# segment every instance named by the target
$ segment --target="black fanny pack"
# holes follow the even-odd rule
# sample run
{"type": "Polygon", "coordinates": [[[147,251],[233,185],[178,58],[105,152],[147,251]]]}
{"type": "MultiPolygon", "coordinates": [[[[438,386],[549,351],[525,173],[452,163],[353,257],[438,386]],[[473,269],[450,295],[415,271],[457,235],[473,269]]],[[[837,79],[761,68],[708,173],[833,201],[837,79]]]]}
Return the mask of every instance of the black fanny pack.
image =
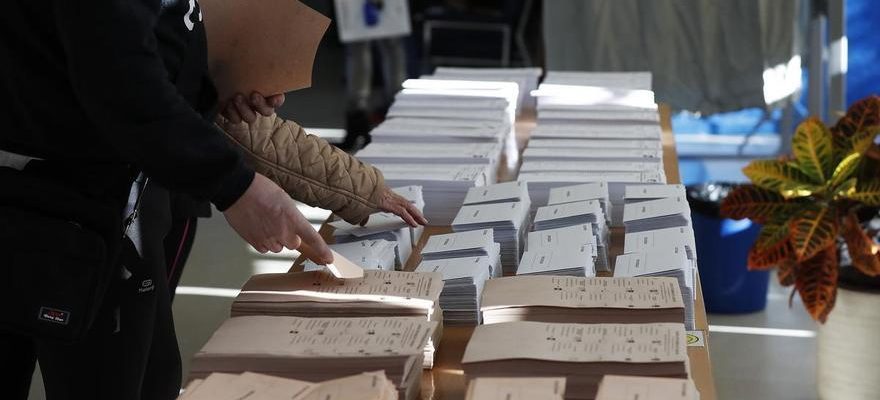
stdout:
{"type": "Polygon", "coordinates": [[[83,338],[94,322],[110,283],[119,273],[116,263],[123,235],[123,214],[131,173],[127,171],[102,183],[76,174],[50,172],[51,168],[39,165],[33,169],[30,165],[23,171],[0,166],[0,277],[0,330],[42,339],[73,342],[83,338]],[[94,191],[100,185],[104,185],[108,190],[94,191]]]}

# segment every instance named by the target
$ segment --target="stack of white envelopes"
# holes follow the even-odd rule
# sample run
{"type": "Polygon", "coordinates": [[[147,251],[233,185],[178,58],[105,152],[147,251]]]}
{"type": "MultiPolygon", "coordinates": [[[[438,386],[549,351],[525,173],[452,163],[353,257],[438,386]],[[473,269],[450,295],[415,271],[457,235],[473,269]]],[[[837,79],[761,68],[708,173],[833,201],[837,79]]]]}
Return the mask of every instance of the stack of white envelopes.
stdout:
{"type": "Polygon", "coordinates": [[[500,244],[494,241],[494,234],[492,229],[483,229],[481,230],[467,231],[433,235],[429,237],[421,253],[421,261],[455,258],[474,257],[485,256],[492,267],[491,276],[496,277],[502,275],[502,268],[500,260],[500,244]]]}
{"type": "Polygon", "coordinates": [[[443,226],[448,226],[457,213],[468,190],[473,187],[494,183],[498,173],[488,165],[466,164],[451,164],[413,163],[411,164],[377,164],[376,167],[382,170],[386,184],[393,187],[417,185],[421,186],[425,204],[424,213],[430,225],[443,226]]]}
{"type": "Polygon", "coordinates": [[[596,262],[596,268],[603,270],[608,270],[608,247],[609,231],[599,200],[586,200],[541,207],[537,210],[533,224],[533,231],[540,231],[584,224],[591,224],[595,241],[597,257],[596,262]]]}
{"type": "Polygon", "coordinates": [[[504,272],[509,275],[515,274],[523,246],[522,243],[526,232],[529,218],[530,202],[527,185],[521,182],[508,182],[489,186],[473,188],[469,191],[465,199],[465,203],[453,221],[452,227],[454,231],[459,232],[471,230],[493,229],[495,241],[501,244],[501,260],[504,272]]]}
{"type": "Polygon", "coordinates": [[[677,279],[682,294],[685,307],[685,326],[689,329],[695,329],[695,316],[694,307],[696,296],[695,286],[696,278],[696,265],[694,260],[688,259],[686,249],[682,246],[660,248],[638,253],[623,254],[618,256],[615,263],[614,277],[672,277],[677,279]]]}
{"type": "MultiPolygon", "coordinates": [[[[392,271],[398,268],[398,242],[380,239],[374,240],[369,240],[332,244],[329,245],[330,248],[364,269],[369,270],[377,270],[392,271]]],[[[305,271],[315,271],[322,270],[326,267],[316,264],[310,260],[306,260],[303,265],[305,271]]]]}
{"type": "Polygon", "coordinates": [[[487,280],[491,278],[493,268],[488,256],[471,257],[426,260],[419,264],[415,270],[417,272],[432,272],[441,274],[444,283],[439,302],[443,315],[444,324],[448,326],[460,325],[469,326],[477,325],[481,322],[480,315],[480,296],[487,280]]]}

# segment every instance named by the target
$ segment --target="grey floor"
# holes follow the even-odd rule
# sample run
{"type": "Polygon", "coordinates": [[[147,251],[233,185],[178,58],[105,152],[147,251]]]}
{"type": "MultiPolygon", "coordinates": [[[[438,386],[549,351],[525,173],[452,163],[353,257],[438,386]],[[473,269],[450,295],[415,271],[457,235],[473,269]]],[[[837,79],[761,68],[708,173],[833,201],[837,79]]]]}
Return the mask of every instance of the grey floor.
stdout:
{"type": "MultiPolygon", "coordinates": [[[[815,327],[796,298],[793,310],[788,308],[788,291],[776,285],[774,278],[767,309],[762,312],[744,315],[710,315],[710,350],[719,397],[723,400],[808,400],[817,398],[815,386],[815,327]]],[[[291,255],[277,256],[260,256],[236,236],[219,213],[212,218],[201,222],[193,251],[182,280],[174,306],[175,319],[185,372],[192,356],[228,314],[229,307],[237,288],[252,274],[287,270],[291,263],[291,255]]],[[[309,127],[342,128],[345,105],[343,71],[343,54],[340,48],[326,40],[318,52],[314,87],[288,95],[286,104],[279,113],[309,127]]],[[[328,213],[318,209],[302,208],[314,223],[320,223],[328,213]]],[[[31,399],[44,399],[42,385],[38,375],[33,384],[31,399]]]]}

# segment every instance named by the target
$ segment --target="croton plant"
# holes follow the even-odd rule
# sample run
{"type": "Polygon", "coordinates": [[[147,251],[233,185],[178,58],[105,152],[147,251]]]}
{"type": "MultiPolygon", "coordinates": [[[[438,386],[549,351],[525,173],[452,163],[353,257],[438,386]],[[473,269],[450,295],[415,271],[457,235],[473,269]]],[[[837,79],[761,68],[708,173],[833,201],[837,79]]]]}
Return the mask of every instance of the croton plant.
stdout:
{"type": "Polygon", "coordinates": [[[861,273],[872,277],[880,275],[880,247],[863,227],[860,216],[875,215],[880,204],[880,147],[874,142],[880,128],[880,97],[872,96],[855,103],[837,123],[829,128],[817,119],[808,119],[797,127],[792,143],[793,154],[772,160],[755,160],[742,170],[752,183],[739,186],[722,203],[721,214],[734,219],[747,218],[763,225],[760,233],[748,256],[749,269],[762,270],[777,267],[780,284],[787,286],[794,285],[792,296],[797,292],[813,319],[824,323],[835,302],[840,268],[839,243],[846,243],[853,267],[861,273]]]}

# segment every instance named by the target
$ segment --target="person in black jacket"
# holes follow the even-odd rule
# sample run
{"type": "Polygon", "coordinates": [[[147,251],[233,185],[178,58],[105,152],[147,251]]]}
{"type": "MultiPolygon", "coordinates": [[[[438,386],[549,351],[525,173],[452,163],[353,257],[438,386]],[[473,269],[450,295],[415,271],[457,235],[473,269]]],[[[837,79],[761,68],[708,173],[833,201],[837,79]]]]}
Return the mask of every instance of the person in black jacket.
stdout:
{"type": "MultiPolygon", "coordinates": [[[[14,0],[6,3],[0,18],[0,104],[0,161],[4,167],[27,168],[27,164],[90,166],[112,173],[135,165],[151,183],[141,180],[133,188],[133,199],[146,184],[140,215],[127,236],[133,251],[121,254],[119,276],[110,287],[100,314],[85,339],[70,346],[0,331],[0,380],[5,398],[26,399],[35,359],[39,361],[48,399],[175,399],[180,388],[180,362],[170,309],[163,242],[170,226],[170,192],[213,203],[239,235],[257,249],[299,248],[320,264],[333,261],[328,247],[296,208],[288,194],[266,178],[252,171],[211,122],[218,108],[216,92],[208,76],[205,36],[201,11],[195,0],[14,0]]],[[[232,104],[241,113],[270,112],[280,99],[257,97],[256,101],[232,104]]],[[[101,179],[84,181],[84,185],[103,185],[101,179]]]]}

